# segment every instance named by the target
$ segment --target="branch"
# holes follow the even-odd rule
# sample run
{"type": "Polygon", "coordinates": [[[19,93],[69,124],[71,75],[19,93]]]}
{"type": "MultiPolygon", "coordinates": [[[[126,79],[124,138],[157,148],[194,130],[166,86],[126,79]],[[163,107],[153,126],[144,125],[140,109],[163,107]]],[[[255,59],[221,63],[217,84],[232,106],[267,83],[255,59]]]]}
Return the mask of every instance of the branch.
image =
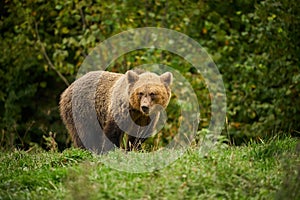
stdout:
{"type": "Polygon", "coordinates": [[[79,9],[82,20],[83,30],[87,29],[86,28],[86,24],[85,17],[81,6],[79,9]]]}
{"type": "Polygon", "coordinates": [[[35,30],[37,37],[37,41],[41,47],[41,51],[51,69],[53,69],[57,74],[64,82],[68,87],[70,85],[66,78],[57,70],[53,64],[48,56],[48,55],[45,48],[40,39],[40,37],[38,31],[38,25],[36,21],[35,24],[35,30]]]}

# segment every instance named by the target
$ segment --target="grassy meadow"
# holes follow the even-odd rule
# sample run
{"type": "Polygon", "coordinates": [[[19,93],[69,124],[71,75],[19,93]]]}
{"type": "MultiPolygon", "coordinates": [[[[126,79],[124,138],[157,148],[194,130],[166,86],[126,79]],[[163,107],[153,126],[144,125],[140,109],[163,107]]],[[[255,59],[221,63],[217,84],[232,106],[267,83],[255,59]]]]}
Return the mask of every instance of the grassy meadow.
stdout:
{"type": "Polygon", "coordinates": [[[230,146],[223,144],[219,145],[204,156],[200,154],[198,147],[191,147],[177,160],[163,169],[145,173],[131,173],[109,168],[96,156],[87,151],[76,149],[67,149],[62,152],[47,152],[38,148],[33,148],[28,152],[21,151],[1,152],[0,163],[0,199],[121,199],[300,199],[299,177],[300,179],[299,148],[298,139],[287,137],[282,139],[276,138],[258,143],[253,142],[243,146],[230,146]]]}

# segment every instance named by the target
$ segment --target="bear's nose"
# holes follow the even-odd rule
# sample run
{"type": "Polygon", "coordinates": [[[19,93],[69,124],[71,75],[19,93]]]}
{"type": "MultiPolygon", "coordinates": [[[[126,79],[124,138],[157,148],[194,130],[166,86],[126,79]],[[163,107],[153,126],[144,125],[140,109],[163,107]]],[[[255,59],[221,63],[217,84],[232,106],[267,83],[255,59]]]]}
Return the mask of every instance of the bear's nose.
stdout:
{"type": "Polygon", "coordinates": [[[146,106],[142,106],[142,109],[144,113],[148,114],[149,112],[149,107],[146,106]]]}

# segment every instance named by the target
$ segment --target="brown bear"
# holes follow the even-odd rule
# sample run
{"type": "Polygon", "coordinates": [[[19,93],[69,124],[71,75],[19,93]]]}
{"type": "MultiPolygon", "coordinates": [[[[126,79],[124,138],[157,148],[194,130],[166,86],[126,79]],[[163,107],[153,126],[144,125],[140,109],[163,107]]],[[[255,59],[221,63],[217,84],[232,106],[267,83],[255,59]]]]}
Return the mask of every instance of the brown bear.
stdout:
{"type": "Polygon", "coordinates": [[[76,147],[86,148],[101,153],[106,152],[116,147],[120,147],[125,131],[128,135],[126,150],[140,149],[142,143],[157,130],[159,125],[163,125],[165,119],[163,115],[171,96],[171,91],[170,87],[173,77],[170,72],[166,72],[160,76],[154,73],[148,72],[139,73],[132,71],[128,71],[124,74],[115,73],[104,71],[94,71],[88,73],[75,81],[62,93],[60,101],[60,114],[76,147]]]}

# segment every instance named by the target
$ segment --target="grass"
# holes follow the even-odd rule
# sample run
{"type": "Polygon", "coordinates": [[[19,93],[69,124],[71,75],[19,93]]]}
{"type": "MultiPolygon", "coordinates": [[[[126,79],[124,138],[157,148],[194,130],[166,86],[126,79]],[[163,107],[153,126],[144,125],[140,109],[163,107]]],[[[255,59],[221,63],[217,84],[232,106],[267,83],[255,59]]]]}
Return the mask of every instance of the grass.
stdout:
{"type": "MultiPolygon", "coordinates": [[[[299,184],[300,174],[300,161],[298,139],[288,137],[281,139],[275,138],[269,141],[260,143],[253,143],[243,146],[228,146],[220,145],[211,151],[206,156],[200,155],[198,147],[192,147],[180,158],[163,169],[145,173],[131,173],[109,168],[102,160],[87,151],[76,149],[68,149],[61,153],[38,150],[29,152],[20,151],[8,152],[1,152],[0,163],[0,199],[131,199],[275,199],[300,199],[300,188],[299,184]]],[[[118,151],[111,154],[118,154],[118,151]]],[[[136,163],[132,163],[133,168],[136,163]]]]}

